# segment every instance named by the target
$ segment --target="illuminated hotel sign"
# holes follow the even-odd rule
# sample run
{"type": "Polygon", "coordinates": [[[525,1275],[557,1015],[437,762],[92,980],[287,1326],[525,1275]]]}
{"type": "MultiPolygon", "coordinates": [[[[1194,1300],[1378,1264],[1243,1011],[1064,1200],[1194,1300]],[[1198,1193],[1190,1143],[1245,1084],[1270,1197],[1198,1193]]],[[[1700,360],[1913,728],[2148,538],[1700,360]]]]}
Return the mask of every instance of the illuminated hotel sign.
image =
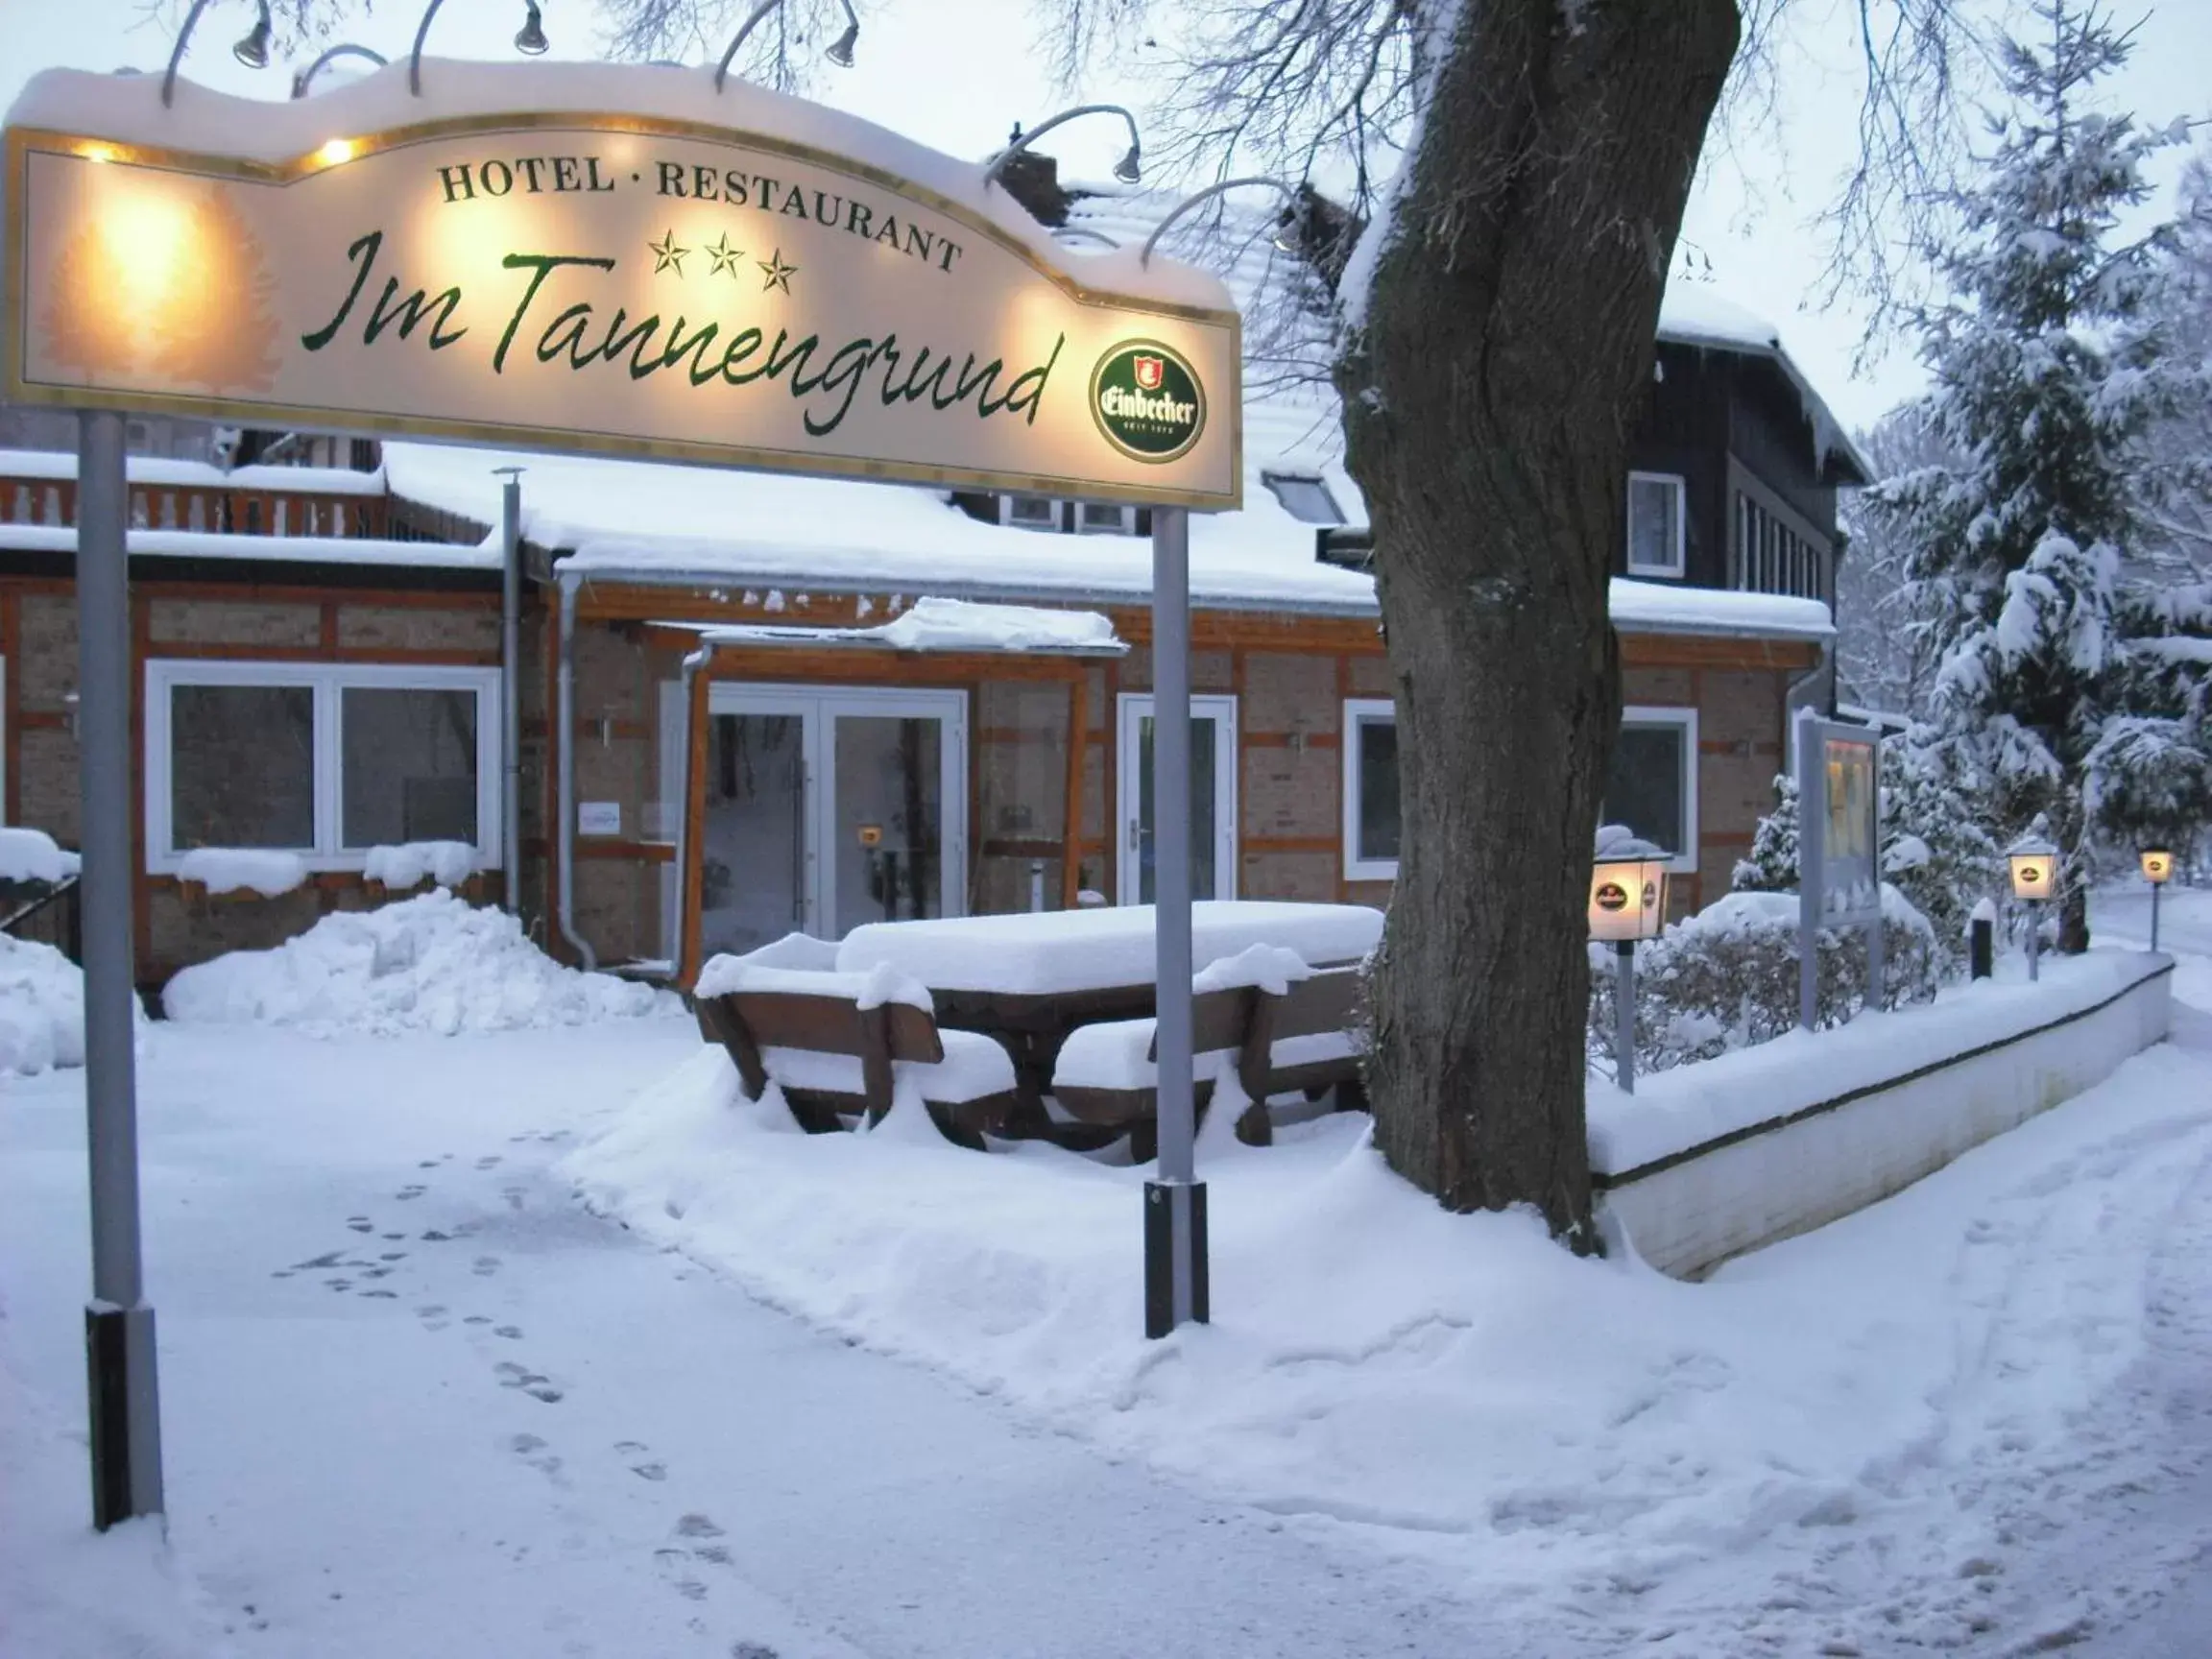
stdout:
{"type": "Polygon", "coordinates": [[[628,113],[485,109],[421,120],[397,68],[320,98],[275,106],[180,89],[235,113],[178,130],[152,84],[55,71],[35,81],[7,133],[4,392],[21,402],[163,410],[250,423],[392,433],[1221,509],[1239,503],[1239,320],[1212,277],[1129,253],[1069,254],[965,164],[933,156],[937,188],[824,142],[849,129],[852,150],[924,156],[860,123],[744,87],[716,104],[684,72],[585,65],[444,65],[493,91],[632,87],[657,109],[714,109],[733,125],[628,113]],[[258,152],[207,151],[210,132],[261,132],[258,152]],[[805,111],[805,139],[760,128],[776,112],[805,111]],[[299,148],[274,154],[269,129],[299,148]]]}

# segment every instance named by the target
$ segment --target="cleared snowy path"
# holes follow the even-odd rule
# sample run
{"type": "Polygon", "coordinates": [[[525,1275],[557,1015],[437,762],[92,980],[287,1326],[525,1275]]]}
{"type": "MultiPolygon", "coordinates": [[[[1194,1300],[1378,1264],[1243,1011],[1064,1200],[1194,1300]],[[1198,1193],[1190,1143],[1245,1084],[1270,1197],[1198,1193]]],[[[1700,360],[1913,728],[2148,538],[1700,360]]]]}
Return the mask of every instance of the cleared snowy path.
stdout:
{"type": "MultiPolygon", "coordinates": [[[[172,1534],[179,1556],[209,1591],[219,1651],[337,1659],[705,1654],[744,1659],[923,1655],[1532,1653],[1440,1598],[1432,1580],[1100,1460],[1073,1441],[1026,1432],[996,1404],[811,1331],[583,1211],[545,1172],[576,1120],[690,1051],[686,1023],[468,1040],[318,1042],[280,1034],[159,1029],[144,1065],[147,1253],[159,1313],[172,1534]]],[[[82,1390],[79,1309],[87,1278],[79,1081],[68,1072],[0,1093],[0,1337],[23,1381],[67,1411],[82,1390]]]]}

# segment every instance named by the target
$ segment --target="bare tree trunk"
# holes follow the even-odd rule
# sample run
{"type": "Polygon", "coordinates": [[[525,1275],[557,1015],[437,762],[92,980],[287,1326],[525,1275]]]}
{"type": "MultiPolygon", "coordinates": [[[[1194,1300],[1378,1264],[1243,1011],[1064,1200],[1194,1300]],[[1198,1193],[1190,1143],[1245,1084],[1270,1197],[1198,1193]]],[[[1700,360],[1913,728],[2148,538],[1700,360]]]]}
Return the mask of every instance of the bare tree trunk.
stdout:
{"type": "Polygon", "coordinates": [[[1380,1145],[1393,1166],[1456,1211],[1532,1203],[1577,1250],[1595,1249],[1583,1100],[1587,891],[1593,838],[1621,701],[1617,648],[1607,616],[1607,570],[1625,531],[1626,429],[1652,372],[1657,311],[1698,152],[1739,38],[1735,0],[1464,0],[1371,286],[1363,326],[1336,371],[1347,410],[1348,465],[1370,505],[1401,737],[1402,860],[1375,987],[1377,1037],[1370,1087],[1380,1145]]]}

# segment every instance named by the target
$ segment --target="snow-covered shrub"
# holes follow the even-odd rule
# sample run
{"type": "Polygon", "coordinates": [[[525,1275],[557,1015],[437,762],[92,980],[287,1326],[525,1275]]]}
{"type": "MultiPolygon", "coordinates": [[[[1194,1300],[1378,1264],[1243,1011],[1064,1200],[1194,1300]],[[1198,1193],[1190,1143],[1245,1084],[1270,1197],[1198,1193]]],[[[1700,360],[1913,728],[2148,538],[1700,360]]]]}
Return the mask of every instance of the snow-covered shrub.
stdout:
{"type": "MultiPolygon", "coordinates": [[[[1793,893],[1738,892],[1667,928],[1659,938],[1638,947],[1636,961],[1636,1046],[1639,1070],[1658,1070],[1773,1039],[1796,1027],[1799,1013],[1798,901],[1793,893]]],[[[1885,975],[1879,1006],[1892,1008],[1932,998],[1941,981],[1941,955],[1929,922],[1892,886],[1884,885],[1885,975]]],[[[1816,1026],[1839,1025],[1868,1005],[1867,959],[1863,929],[1823,929],[1818,936],[1816,1026]]],[[[1615,955],[1609,948],[1594,944],[1588,1047],[1595,1069],[1611,1072],[1615,1024],[1615,955]]]]}

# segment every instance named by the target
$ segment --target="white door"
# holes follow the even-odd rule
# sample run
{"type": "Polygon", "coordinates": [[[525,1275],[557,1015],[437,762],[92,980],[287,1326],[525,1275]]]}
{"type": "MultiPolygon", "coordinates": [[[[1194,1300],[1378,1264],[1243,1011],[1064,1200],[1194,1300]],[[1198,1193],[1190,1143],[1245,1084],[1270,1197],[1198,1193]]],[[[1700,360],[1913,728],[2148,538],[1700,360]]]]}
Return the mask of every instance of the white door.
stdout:
{"type": "MultiPolygon", "coordinates": [[[[1191,699],[1190,767],[1192,898],[1233,900],[1237,884],[1237,743],[1236,700],[1233,696],[1194,695],[1191,699]]],[[[1149,694],[1123,694],[1119,701],[1118,814],[1119,828],[1118,897],[1121,904],[1154,902],[1154,824],[1152,764],[1154,700],[1149,694]]]]}
{"type": "Polygon", "coordinates": [[[748,950],[794,930],[833,939],[867,922],[961,914],[966,862],[966,693],[716,685],[710,688],[701,892],[702,938],[706,953],[748,950]]]}

